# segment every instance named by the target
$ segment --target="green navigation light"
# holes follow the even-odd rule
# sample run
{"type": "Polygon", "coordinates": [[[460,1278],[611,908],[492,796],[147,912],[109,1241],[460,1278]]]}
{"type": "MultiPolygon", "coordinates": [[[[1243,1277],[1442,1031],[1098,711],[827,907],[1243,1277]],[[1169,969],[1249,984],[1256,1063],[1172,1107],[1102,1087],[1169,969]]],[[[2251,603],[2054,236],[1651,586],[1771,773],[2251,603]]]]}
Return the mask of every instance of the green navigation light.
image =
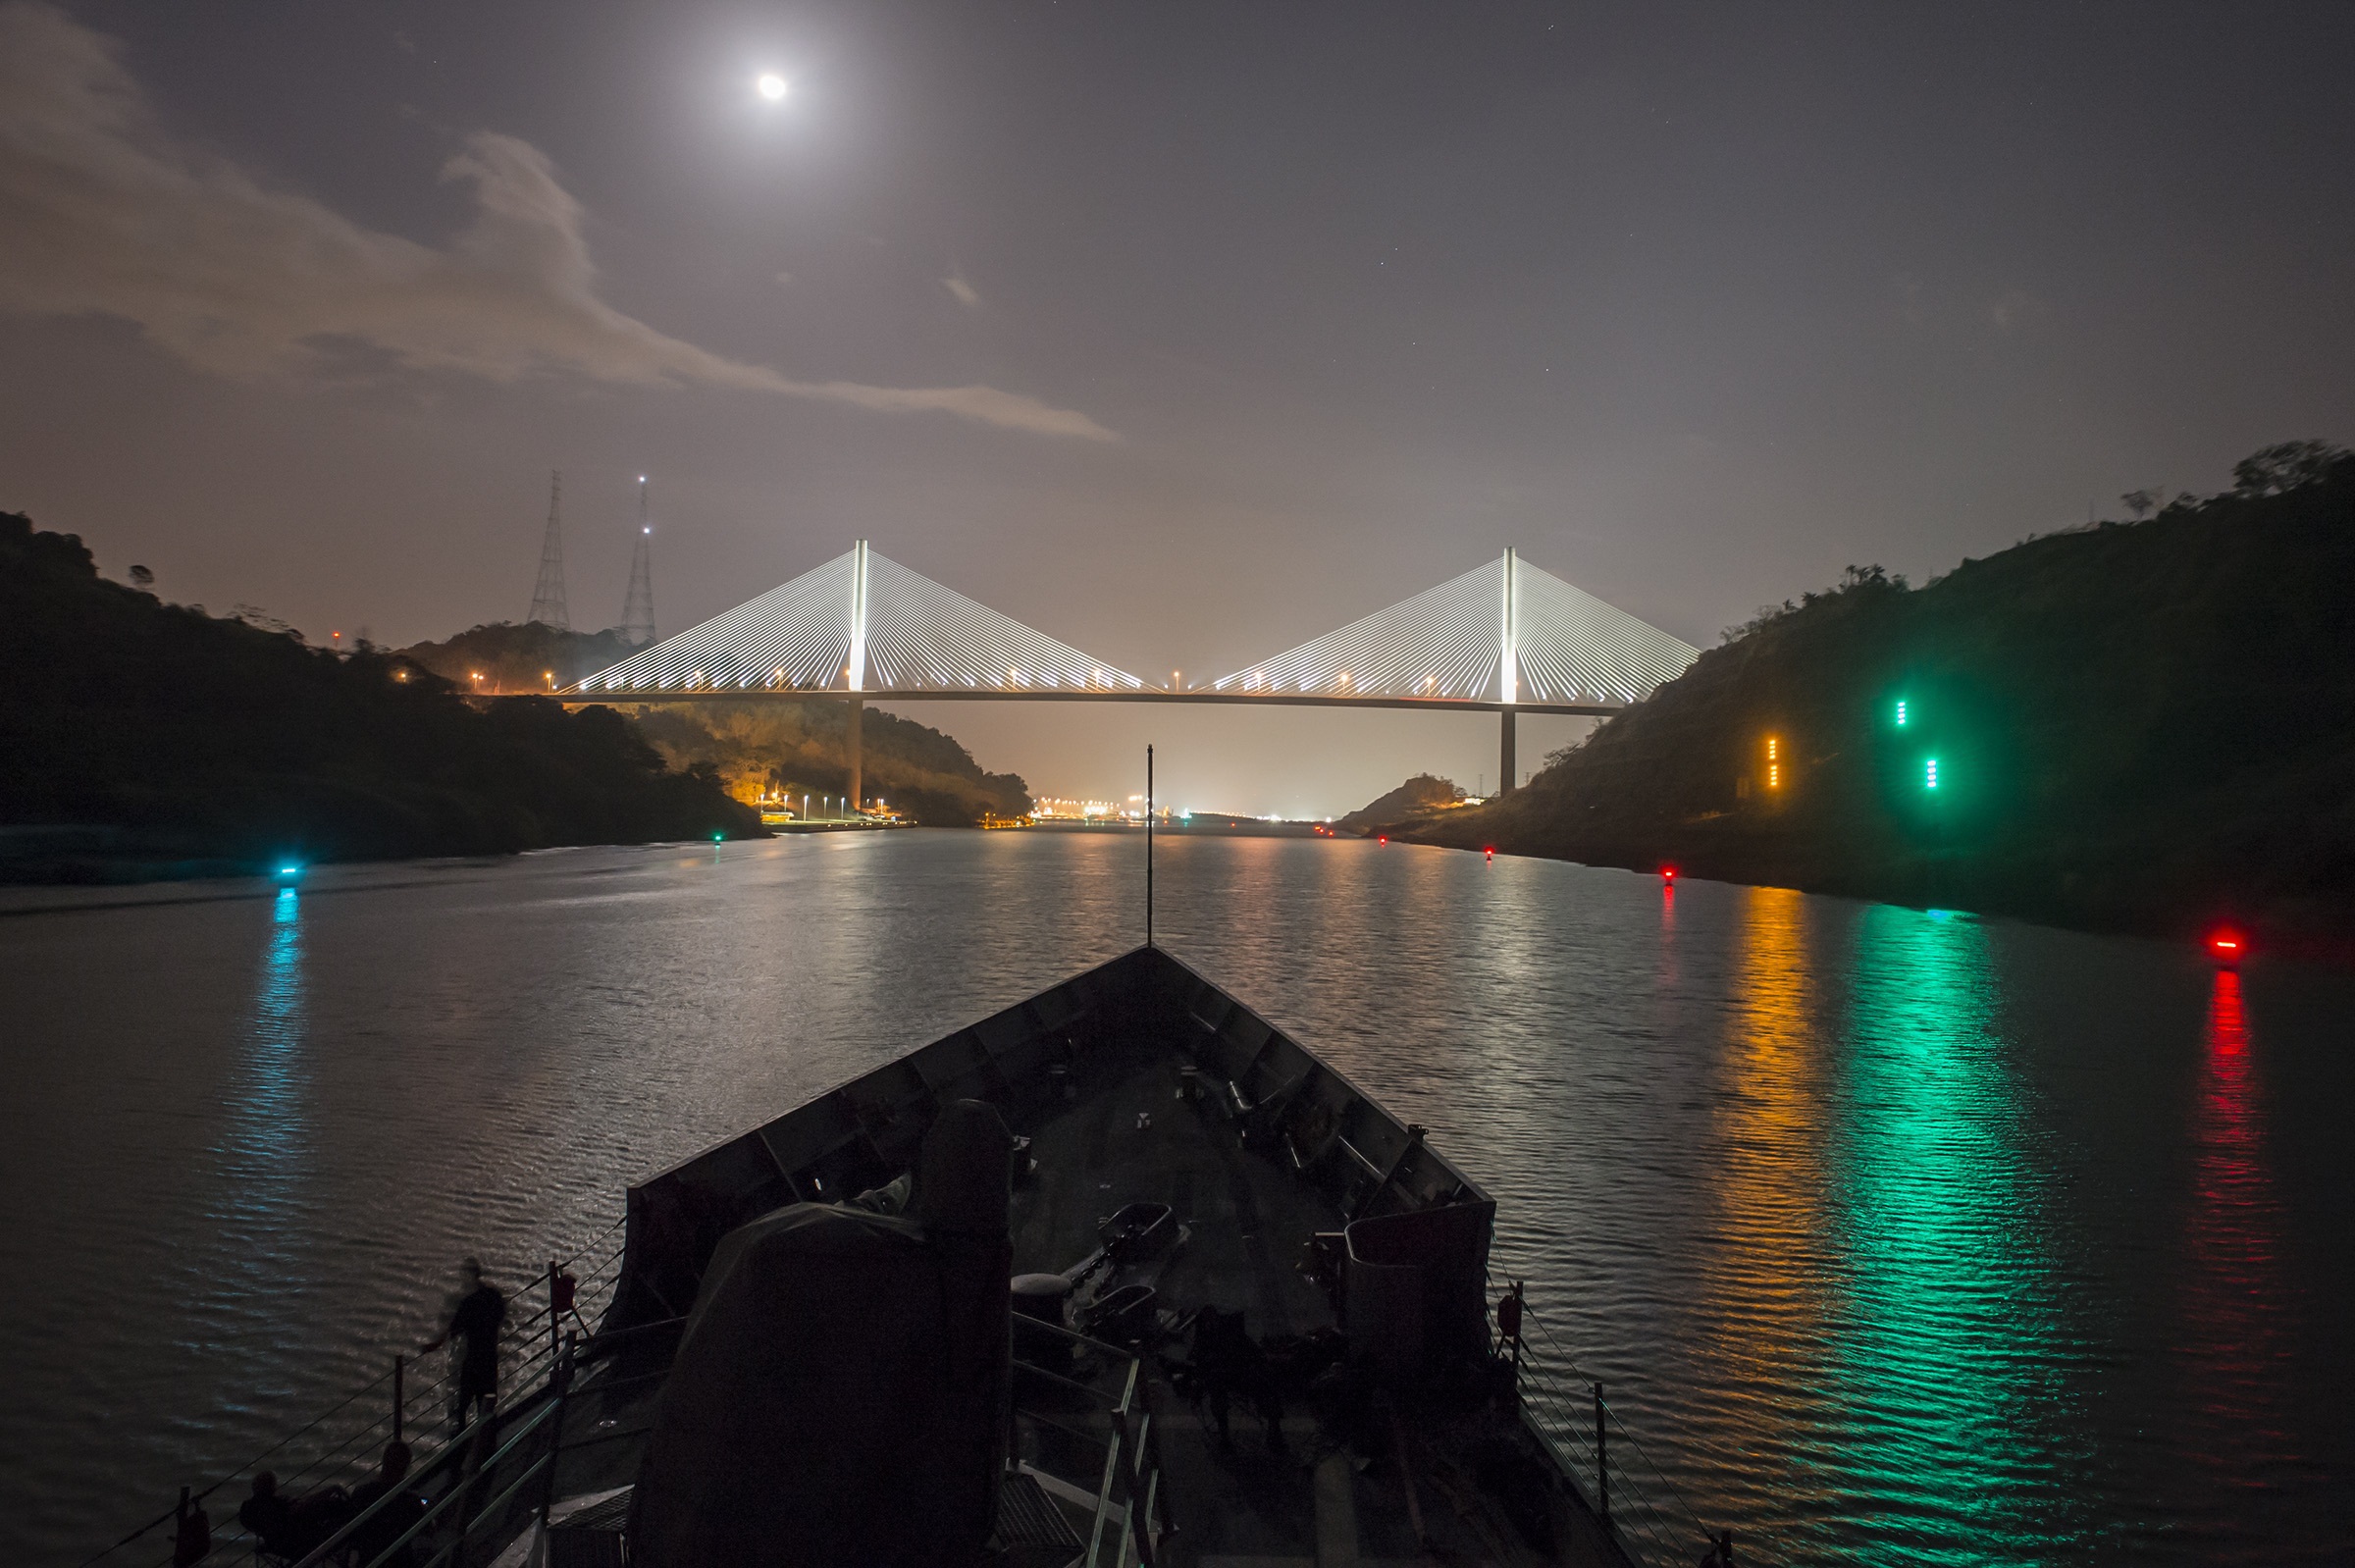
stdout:
{"type": "Polygon", "coordinates": [[[1909,722],[1909,705],[1907,701],[1901,700],[1896,703],[1895,709],[1895,723],[1897,727],[1907,727],[1909,722]]]}
{"type": "Polygon", "coordinates": [[[1924,788],[1928,790],[1936,790],[1939,786],[1939,763],[1937,758],[1931,758],[1925,760],[1924,788]]]}

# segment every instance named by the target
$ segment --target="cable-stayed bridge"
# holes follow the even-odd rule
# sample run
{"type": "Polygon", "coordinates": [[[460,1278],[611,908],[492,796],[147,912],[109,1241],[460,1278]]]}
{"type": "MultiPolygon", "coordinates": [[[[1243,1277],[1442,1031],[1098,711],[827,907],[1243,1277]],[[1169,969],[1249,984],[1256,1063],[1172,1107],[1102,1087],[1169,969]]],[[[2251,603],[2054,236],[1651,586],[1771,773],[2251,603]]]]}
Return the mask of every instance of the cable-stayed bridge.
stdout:
{"type": "Polygon", "coordinates": [[[1642,699],[1690,665],[1700,650],[1520,559],[1515,550],[1371,615],[1212,681],[1186,684],[1150,682],[1017,621],[889,559],[860,541],[845,554],[587,678],[558,694],[566,703],[832,698],[850,703],[851,799],[861,801],[861,715],[866,700],[968,700],[1276,705],[1495,711],[1501,715],[1500,778],[1508,790],[1515,775],[1515,716],[1521,712],[1604,716],[1642,699]]]}

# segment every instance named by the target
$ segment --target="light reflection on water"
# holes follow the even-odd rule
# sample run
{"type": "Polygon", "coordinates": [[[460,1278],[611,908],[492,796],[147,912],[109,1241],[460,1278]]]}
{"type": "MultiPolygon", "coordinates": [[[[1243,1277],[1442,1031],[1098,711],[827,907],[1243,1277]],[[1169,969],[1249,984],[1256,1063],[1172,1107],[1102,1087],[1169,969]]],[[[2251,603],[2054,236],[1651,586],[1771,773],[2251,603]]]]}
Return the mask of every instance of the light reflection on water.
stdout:
{"type": "Polygon", "coordinates": [[[223,1140],[214,1172],[219,1253],[231,1267],[245,1270],[256,1292],[295,1276],[297,1261],[288,1249],[302,1238],[293,1215],[308,1169],[310,1132],[307,1094],[310,1079],[300,901],[294,888],[282,888],[273,901],[270,932],[257,972],[245,1054],[222,1118],[223,1140]]]}
{"type": "Polygon", "coordinates": [[[2045,1205],[2030,1169],[2034,1115],[2006,1065],[1986,931],[1974,920],[1883,906],[1865,911],[1858,935],[1839,1112],[1830,1122],[1829,1187],[1838,1208],[1845,1325],[1829,1381],[1851,1435],[1843,1445],[1852,1488],[1870,1499],[1912,1561],[2036,1560],[2073,1544],[2068,1458],[2052,1450],[2044,1429],[2067,1416],[2067,1390],[2050,1371],[2051,1348],[2067,1342],[2056,1300],[2045,1205]],[[1952,1515],[1970,1520],[1969,1538],[1954,1540],[1952,1515]]]}
{"type": "MultiPolygon", "coordinates": [[[[1500,1263],[1530,1281],[1531,1305],[1601,1379],[1646,1450],[1750,1561],[2329,1561],[2346,1538],[2329,1505],[2355,1468],[2344,1316],[2355,1191],[2341,1149],[2355,983],[2287,967],[2213,975],[2172,949],[1756,889],[1351,842],[1165,840],[1158,923],[1169,944],[1416,1121],[1500,1198],[1500,1263]]],[[[1140,844],[1123,837],[911,833],[314,872],[299,895],[0,918],[0,1008],[15,1094],[0,1098],[0,1170],[17,1208],[1,1245],[0,1336],[16,1350],[14,1398],[0,1403],[0,1561],[71,1560],[371,1378],[427,1329],[456,1255],[478,1251],[511,1281],[605,1224],[625,1183],[1127,946],[1141,925],[1140,844]]]]}

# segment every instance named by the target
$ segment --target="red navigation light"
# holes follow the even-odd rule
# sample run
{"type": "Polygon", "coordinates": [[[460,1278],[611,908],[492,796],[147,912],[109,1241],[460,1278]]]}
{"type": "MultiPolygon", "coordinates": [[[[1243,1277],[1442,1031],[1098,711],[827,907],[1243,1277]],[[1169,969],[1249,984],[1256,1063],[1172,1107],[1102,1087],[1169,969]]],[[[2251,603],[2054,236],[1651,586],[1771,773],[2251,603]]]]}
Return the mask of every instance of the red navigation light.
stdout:
{"type": "Polygon", "coordinates": [[[2229,964],[2237,961],[2245,955],[2247,944],[2239,932],[2229,929],[2214,932],[2207,941],[2211,956],[2220,962],[2229,964]]]}
{"type": "Polygon", "coordinates": [[[1664,883],[1673,883],[1676,876],[1676,868],[1672,865],[1665,865],[1661,867],[1660,873],[1664,883]]]}
{"type": "Polygon", "coordinates": [[[1387,845],[1388,841],[1387,834],[1378,836],[1378,843],[1382,845],[1387,845]]]}
{"type": "Polygon", "coordinates": [[[1492,846],[1490,846],[1485,849],[1486,858],[1489,862],[1492,862],[1494,857],[1494,850],[1492,846]]]}

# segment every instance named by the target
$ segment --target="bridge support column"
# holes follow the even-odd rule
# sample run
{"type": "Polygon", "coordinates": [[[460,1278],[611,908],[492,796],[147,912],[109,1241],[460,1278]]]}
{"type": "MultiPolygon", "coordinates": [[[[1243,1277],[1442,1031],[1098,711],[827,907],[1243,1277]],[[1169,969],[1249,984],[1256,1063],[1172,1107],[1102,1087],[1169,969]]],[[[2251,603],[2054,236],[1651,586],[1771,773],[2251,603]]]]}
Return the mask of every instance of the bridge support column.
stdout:
{"type": "Polygon", "coordinates": [[[859,810],[863,802],[863,747],[862,742],[864,700],[854,696],[849,703],[847,725],[847,740],[848,795],[854,813],[859,810]]]}
{"type": "Polygon", "coordinates": [[[1501,711],[1499,795],[1510,793],[1516,785],[1516,709],[1507,706],[1501,711]]]}

